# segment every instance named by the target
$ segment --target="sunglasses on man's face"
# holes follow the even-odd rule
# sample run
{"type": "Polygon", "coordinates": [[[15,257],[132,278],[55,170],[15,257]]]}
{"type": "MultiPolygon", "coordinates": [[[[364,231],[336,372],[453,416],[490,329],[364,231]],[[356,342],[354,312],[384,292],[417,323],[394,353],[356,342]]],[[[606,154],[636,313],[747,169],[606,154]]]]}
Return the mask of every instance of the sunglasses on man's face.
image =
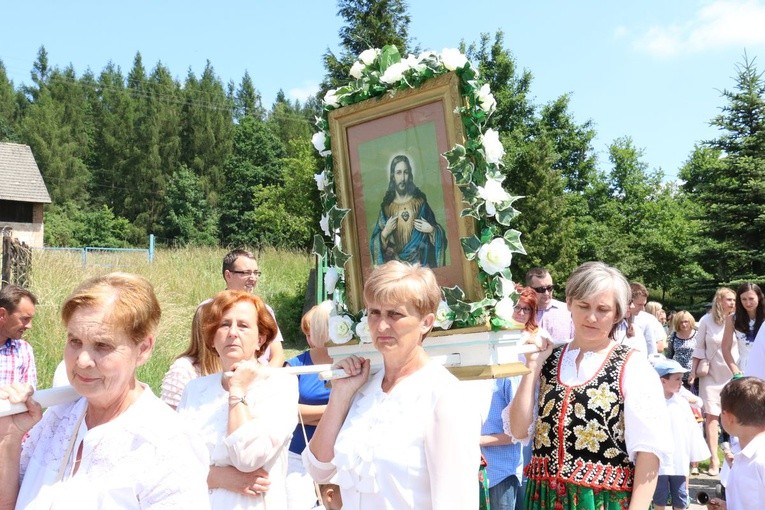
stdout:
{"type": "Polygon", "coordinates": [[[545,294],[543,293],[548,292],[552,293],[554,289],[554,285],[547,285],[549,286],[533,287],[531,288],[536,292],[540,294],[545,294]]]}

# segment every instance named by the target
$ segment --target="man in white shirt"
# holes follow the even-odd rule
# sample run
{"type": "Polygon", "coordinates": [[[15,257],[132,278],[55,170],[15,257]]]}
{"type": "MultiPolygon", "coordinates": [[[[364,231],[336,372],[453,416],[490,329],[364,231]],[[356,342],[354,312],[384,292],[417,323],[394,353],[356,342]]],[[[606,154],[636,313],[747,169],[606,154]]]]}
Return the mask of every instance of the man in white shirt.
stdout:
{"type": "Polygon", "coordinates": [[[648,355],[658,352],[663,352],[666,347],[666,333],[660,321],[653,315],[645,311],[645,306],[648,301],[649,295],[647,289],[642,283],[636,282],[631,282],[630,285],[632,292],[632,303],[634,306],[632,313],[634,317],[633,325],[641,330],[646,341],[646,349],[648,355]]]}
{"type": "Polygon", "coordinates": [[[566,303],[553,298],[554,287],[552,278],[547,268],[537,267],[528,271],[526,275],[526,285],[534,290],[537,295],[537,324],[548,332],[556,344],[567,343],[573,338],[573,324],[566,303]]]}

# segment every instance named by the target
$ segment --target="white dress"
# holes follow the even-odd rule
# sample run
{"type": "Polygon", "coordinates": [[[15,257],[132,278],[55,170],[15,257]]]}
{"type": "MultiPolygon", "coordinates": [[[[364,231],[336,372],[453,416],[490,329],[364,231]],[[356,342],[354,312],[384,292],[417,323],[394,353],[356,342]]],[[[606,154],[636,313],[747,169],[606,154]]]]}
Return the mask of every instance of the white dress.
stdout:
{"type": "Polygon", "coordinates": [[[249,388],[246,397],[253,419],[228,436],[227,431],[229,411],[228,393],[221,385],[222,374],[215,374],[189,381],[177,410],[184,420],[200,432],[210,454],[210,464],[216,466],[232,466],[243,472],[251,472],[261,467],[268,471],[271,484],[265,495],[249,496],[218,488],[209,491],[210,506],[213,510],[256,509],[286,509],[285,479],[287,468],[287,452],[292,433],[298,422],[298,394],[297,377],[273,369],[264,376],[259,376],[249,388]]]}
{"type": "Polygon", "coordinates": [[[431,361],[421,369],[403,379],[388,394],[382,391],[383,370],[374,375],[355,395],[349,412],[336,440],[333,461],[319,462],[308,447],[304,449],[303,460],[309,472],[318,483],[335,483],[340,485],[344,510],[361,510],[450,509],[469,510],[478,508],[478,472],[480,457],[479,445],[481,421],[479,413],[457,379],[442,366],[431,361]]]}
{"type": "Polygon", "coordinates": [[[761,327],[749,352],[749,357],[746,368],[744,371],[745,375],[750,376],[754,376],[765,379],[765,327],[761,327]]]}
{"type": "Polygon", "coordinates": [[[113,420],[89,430],[82,419],[88,402],[83,398],[71,403],[49,408],[24,442],[21,460],[21,486],[16,505],[17,509],[175,509],[180,508],[207,509],[207,476],[210,462],[201,439],[185,425],[175,412],[157,398],[145,385],[143,393],[128,409],[113,420]],[[81,443],[83,447],[79,470],[72,476],[72,460],[81,443]]]}

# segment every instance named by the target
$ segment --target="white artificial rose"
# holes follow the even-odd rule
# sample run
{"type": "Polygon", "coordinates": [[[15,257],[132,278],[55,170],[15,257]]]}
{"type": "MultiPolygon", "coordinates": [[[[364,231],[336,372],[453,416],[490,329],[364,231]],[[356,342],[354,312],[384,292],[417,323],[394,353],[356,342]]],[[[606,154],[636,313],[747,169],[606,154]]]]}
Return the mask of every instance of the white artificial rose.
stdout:
{"type": "Polygon", "coordinates": [[[331,89],[326,92],[324,98],[324,102],[327,106],[336,107],[339,105],[339,98],[335,89],[331,89]]]}
{"type": "Polygon", "coordinates": [[[327,271],[324,276],[324,285],[325,289],[328,294],[333,294],[335,290],[337,283],[339,279],[339,272],[336,267],[330,267],[327,271]]]}
{"type": "Polygon", "coordinates": [[[422,62],[423,60],[436,57],[437,55],[435,52],[431,51],[424,51],[419,54],[417,58],[419,62],[422,62]]]}
{"type": "Polygon", "coordinates": [[[479,90],[477,94],[478,98],[479,105],[485,112],[489,113],[495,109],[496,105],[496,101],[491,92],[489,84],[484,84],[479,90]]]}
{"type": "Polygon", "coordinates": [[[512,252],[503,238],[496,238],[489,243],[482,245],[478,252],[478,259],[479,265],[487,274],[495,274],[510,266],[512,259],[512,252]]]}
{"type": "Polygon", "coordinates": [[[494,216],[496,213],[496,205],[510,200],[510,195],[503,189],[501,180],[488,179],[484,187],[477,186],[478,194],[485,202],[486,211],[489,216],[494,216]]]}
{"type": "Polygon", "coordinates": [[[422,60],[412,54],[409,54],[405,61],[407,63],[408,67],[420,73],[428,67],[420,61],[422,60]]]}
{"type": "Polygon", "coordinates": [[[324,171],[322,171],[322,172],[318,174],[314,174],[314,179],[316,182],[317,189],[320,191],[324,191],[328,184],[328,179],[327,181],[326,175],[324,171]]]}
{"type": "Polygon", "coordinates": [[[352,66],[349,73],[352,77],[356,79],[360,79],[363,71],[367,67],[364,63],[360,61],[356,61],[352,66]]]}
{"type": "Polygon", "coordinates": [[[467,57],[458,50],[459,49],[452,48],[446,48],[442,50],[441,59],[443,64],[448,70],[453,71],[460,68],[464,67],[467,62],[467,57]]]}
{"type": "Polygon", "coordinates": [[[436,312],[435,318],[434,325],[441,328],[445,330],[449,329],[453,323],[453,320],[449,318],[451,310],[446,301],[441,301],[436,312]]]}
{"type": "Polygon", "coordinates": [[[320,221],[320,226],[325,235],[329,237],[331,234],[329,227],[329,220],[328,215],[322,215],[320,221]]]}
{"type": "Polygon", "coordinates": [[[499,133],[491,128],[486,130],[486,131],[481,138],[486,160],[489,164],[501,164],[502,158],[505,152],[499,137],[499,133]]]}
{"type": "Polygon", "coordinates": [[[514,303],[512,299],[507,296],[496,303],[495,308],[495,315],[499,318],[503,320],[508,321],[513,320],[514,307],[514,303]]]}
{"type": "Polygon", "coordinates": [[[380,49],[367,49],[362,52],[359,56],[359,60],[364,64],[368,66],[368,65],[372,64],[377,57],[381,51],[380,49]]]}
{"type": "Polygon", "coordinates": [[[355,328],[356,336],[359,338],[361,343],[372,343],[372,338],[371,333],[368,322],[368,318],[365,314],[355,328]]]}
{"type": "Polygon", "coordinates": [[[332,342],[336,344],[345,344],[353,338],[353,320],[349,317],[344,315],[342,316],[335,315],[330,317],[328,325],[329,327],[329,337],[332,342]]]}
{"type": "Polygon", "coordinates": [[[316,131],[311,138],[311,142],[314,148],[321,153],[328,149],[326,147],[327,141],[327,135],[324,134],[324,131],[316,131]]]}
{"type": "Polygon", "coordinates": [[[410,68],[407,61],[401,61],[395,63],[388,67],[380,78],[380,82],[381,81],[385,83],[392,84],[396,83],[402,80],[404,73],[410,68]]]}

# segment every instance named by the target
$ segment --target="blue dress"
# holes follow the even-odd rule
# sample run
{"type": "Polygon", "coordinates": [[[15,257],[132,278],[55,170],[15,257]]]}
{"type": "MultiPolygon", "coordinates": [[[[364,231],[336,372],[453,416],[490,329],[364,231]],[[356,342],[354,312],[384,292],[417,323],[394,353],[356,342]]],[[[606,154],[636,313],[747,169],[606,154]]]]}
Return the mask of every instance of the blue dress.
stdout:
{"type": "MultiPolygon", "coordinates": [[[[318,374],[304,374],[298,376],[299,400],[299,404],[312,405],[327,405],[330,391],[325,385],[325,381],[320,380],[318,374]]],[[[306,445],[302,430],[302,426],[299,422],[293,433],[292,440],[289,447],[289,451],[300,455],[304,449],[306,445]]],[[[310,356],[310,351],[305,352],[286,361],[286,365],[297,367],[304,366],[313,366],[314,364],[310,356]]],[[[305,429],[309,442],[317,427],[312,425],[306,425],[305,429]]]]}

